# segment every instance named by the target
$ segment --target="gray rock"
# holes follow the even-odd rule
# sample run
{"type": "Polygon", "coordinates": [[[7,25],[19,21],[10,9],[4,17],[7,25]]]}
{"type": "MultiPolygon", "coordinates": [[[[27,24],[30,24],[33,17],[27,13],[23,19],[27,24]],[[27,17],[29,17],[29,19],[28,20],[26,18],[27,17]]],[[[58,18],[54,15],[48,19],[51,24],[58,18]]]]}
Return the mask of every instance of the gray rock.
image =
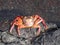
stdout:
{"type": "MultiPolygon", "coordinates": [[[[20,29],[20,36],[19,37],[28,39],[29,38],[35,37],[36,35],[35,36],[36,29],[32,28],[23,28],[25,29],[20,29]]],[[[16,29],[13,29],[12,33],[11,34],[17,37],[18,37],[18,35],[16,31],[16,29]]]]}
{"type": "Polygon", "coordinates": [[[27,39],[27,40],[22,39],[21,41],[20,39],[20,44],[23,45],[31,45],[30,41],[31,43],[31,41],[27,39]]]}
{"type": "Polygon", "coordinates": [[[0,32],[0,38],[1,40],[1,36],[2,32],[0,32]]]}
{"type": "MultiPolygon", "coordinates": [[[[60,39],[59,37],[56,38],[56,36],[60,35],[60,34],[57,34],[60,33],[60,31],[57,31],[57,30],[55,32],[52,32],[52,31],[51,32],[44,32],[44,33],[41,33],[39,37],[36,37],[35,33],[38,30],[34,28],[26,28],[26,29],[21,29],[20,32],[22,34],[18,37],[15,29],[13,29],[12,34],[8,33],[8,32],[2,32],[1,37],[3,39],[1,41],[4,42],[6,45],[48,45],[49,44],[50,45],[60,44],[59,42],[60,40],[57,39],[60,39]],[[33,42],[31,43],[31,41],[33,42]],[[57,33],[57,32],[59,32],[57,33]],[[35,37],[36,37],[36,38],[35,37]],[[33,41],[32,41],[33,40],[33,41]],[[6,44],[7,43],[7,44],[6,44]]],[[[54,28],[57,28],[57,25],[56,24],[50,23],[48,24],[49,29],[50,29],[54,27],[54,28]],[[51,25],[52,27],[50,27],[51,25]]],[[[45,30],[44,27],[42,24],[40,24],[42,26],[42,29],[41,30],[43,29],[43,30],[45,30]]]]}
{"type": "MultiPolygon", "coordinates": [[[[49,30],[49,32],[42,33],[39,37],[36,37],[35,39],[33,37],[34,41],[33,41],[33,45],[39,45],[40,44],[40,45],[59,45],[60,44],[60,29],[54,31],[52,31],[53,29],[50,28],[57,28],[57,27],[54,27],[55,25],[51,23],[51,24],[48,24],[48,25],[51,25],[52,27],[49,27],[49,29],[51,29],[51,31],[49,30]],[[53,26],[54,25],[54,26],[53,26]]],[[[58,26],[56,25],[56,26],[58,26]]]]}
{"type": "Polygon", "coordinates": [[[55,43],[56,45],[60,45],[60,29],[56,30],[53,34],[54,40],[55,38],[55,43]]]}
{"type": "Polygon", "coordinates": [[[31,29],[29,28],[27,29],[23,29],[22,28],[20,37],[29,38],[31,38],[35,36],[36,29],[32,28],[31,29]]]}
{"type": "Polygon", "coordinates": [[[4,43],[0,43],[0,45],[6,45],[4,43]]]}
{"type": "Polygon", "coordinates": [[[22,45],[19,43],[11,43],[9,44],[5,44],[8,45],[22,45]]]}
{"type": "Polygon", "coordinates": [[[48,28],[58,28],[58,26],[56,24],[52,23],[47,23],[48,28]]]}
{"type": "Polygon", "coordinates": [[[5,43],[9,43],[18,41],[17,40],[17,38],[11,35],[6,32],[3,32],[2,35],[2,41],[5,43]]]}
{"type": "MultiPolygon", "coordinates": [[[[47,45],[49,44],[49,45],[60,45],[60,29],[59,29],[53,32],[52,35],[50,34],[50,36],[48,40],[48,37],[45,38],[47,40],[44,45],[46,44],[47,45]],[[46,38],[47,38],[47,39],[46,38]],[[50,39],[50,40],[49,40],[50,39]]],[[[48,35],[49,35],[49,34],[48,35]]]]}

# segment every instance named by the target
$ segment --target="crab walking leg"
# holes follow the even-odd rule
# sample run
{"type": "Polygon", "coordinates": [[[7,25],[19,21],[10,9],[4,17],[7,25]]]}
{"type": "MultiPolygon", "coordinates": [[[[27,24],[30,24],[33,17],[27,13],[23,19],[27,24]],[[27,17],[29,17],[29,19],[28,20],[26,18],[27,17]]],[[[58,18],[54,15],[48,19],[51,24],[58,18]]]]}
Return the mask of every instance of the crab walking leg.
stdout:
{"type": "Polygon", "coordinates": [[[42,22],[42,20],[38,20],[40,19],[36,20],[35,24],[36,22],[36,26],[37,25],[42,22]]]}
{"type": "Polygon", "coordinates": [[[45,27],[46,29],[47,27],[47,26],[44,20],[42,22],[45,27]]]}
{"type": "Polygon", "coordinates": [[[37,37],[40,33],[41,31],[41,26],[39,25],[35,25],[37,24],[33,25],[33,28],[38,28],[37,32],[35,33],[37,37]]]}
{"type": "Polygon", "coordinates": [[[13,24],[10,29],[10,33],[11,33],[15,25],[13,24]]]}
{"type": "Polygon", "coordinates": [[[37,37],[39,35],[41,31],[41,28],[38,24],[37,28],[38,26],[38,31],[36,33],[37,37]]]}
{"type": "Polygon", "coordinates": [[[20,29],[21,28],[17,27],[17,33],[19,37],[20,35],[20,29]]]}
{"type": "Polygon", "coordinates": [[[48,26],[46,24],[44,19],[37,15],[36,15],[34,19],[35,20],[36,20],[37,23],[35,24],[38,24],[42,22],[43,26],[44,24],[45,29],[48,29],[48,26]],[[38,17],[38,20],[35,19],[37,19],[38,17]]]}
{"type": "Polygon", "coordinates": [[[42,23],[46,29],[47,27],[47,26],[44,20],[42,18],[41,20],[37,20],[37,23],[35,24],[38,24],[42,22],[42,23]]]}
{"type": "Polygon", "coordinates": [[[18,25],[17,28],[17,33],[19,37],[20,35],[20,30],[21,28],[25,28],[26,26],[25,27],[22,23],[22,25],[18,25]]]}

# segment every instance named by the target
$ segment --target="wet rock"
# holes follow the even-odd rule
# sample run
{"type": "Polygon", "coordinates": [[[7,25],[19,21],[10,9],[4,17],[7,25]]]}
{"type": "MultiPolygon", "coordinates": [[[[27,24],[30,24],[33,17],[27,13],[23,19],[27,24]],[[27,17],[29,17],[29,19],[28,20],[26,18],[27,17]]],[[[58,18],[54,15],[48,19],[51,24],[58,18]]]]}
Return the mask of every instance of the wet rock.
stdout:
{"type": "Polygon", "coordinates": [[[31,43],[30,42],[32,41],[30,41],[32,37],[34,37],[33,33],[30,33],[34,31],[28,30],[30,31],[26,30],[21,30],[21,36],[19,37],[12,34],[10,34],[6,32],[2,32],[1,37],[2,35],[2,42],[7,43],[7,45],[18,45],[16,44],[21,45],[19,44],[24,45],[30,45],[31,43]]]}
{"type": "Polygon", "coordinates": [[[17,38],[5,32],[3,32],[2,35],[2,41],[5,43],[9,43],[18,41],[17,40],[17,38]]]}
{"type": "Polygon", "coordinates": [[[20,37],[29,38],[31,38],[35,36],[36,29],[32,28],[31,29],[29,28],[27,29],[23,29],[22,28],[20,37]]]}

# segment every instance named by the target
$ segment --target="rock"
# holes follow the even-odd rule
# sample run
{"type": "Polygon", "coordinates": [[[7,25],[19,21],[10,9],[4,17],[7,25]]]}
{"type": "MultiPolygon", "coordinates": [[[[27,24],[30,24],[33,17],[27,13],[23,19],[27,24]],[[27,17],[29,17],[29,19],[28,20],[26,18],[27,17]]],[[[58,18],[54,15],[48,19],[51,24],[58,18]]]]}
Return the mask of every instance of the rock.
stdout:
{"type": "Polygon", "coordinates": [[[16,44],[21,45],[19,44],[26,45],[31,45],[30,41],[31,43],[30,39],[31,41],[31,38],[35,36],[36,29],[32,28],[31,29],[29,28],[25,28],[27,29],[22,29],[20,30],[21,34],[19,37],[17,36],[16,31],[17,30],[13,29],[12,34],[10,34],[7,32],[2,32],[1,37],[2,37],[2,41],[5,43],[7,43],[7,45],[14,45],[14,44],[18,45],[16,44]],[[19,43],[20,44],[17,43],[18,41],[19,43]]]}
{"type": "Polygon", "coordinates": [[[11,43],[9,44],[5,44],[8,45],[22,45],[19,43],[11,43]]]}
{"type": "MultiPolygon", "coordinates": [[[[59,42],[60,40],[59,41],[60,37],[58,37],[60,34],[59,35],[60,31],[60,30],[56,30],[54,29],[56,31],[52,31],[48,30],[50,31],[49,32],[45,32],[40,34],[40,35],[36,37],[35,32],[38,30],[34,28],[26,28],[24,29],[20,29],[20,32],[22,34],[18,37],[15,29],[13,29],[12,34],[11,34],[7,32],[1,32],[1,40],[4,44],[5,42],[5,45],[51,45],[60,44],[59,42]],[[57,34],[57,32],[58,32],[58,33],[57,34]],[[56,37],[57,37],[57,38],[56,39],[56,37]],[[33,40],[33,41],[32,42],[32,40],[33,40]]],[[[49,29],[53,30],[53,29],[50,28],[53,28],[54,28],[54,25],[56,29],[57,27],[57,25],[52,23],[48,23],[48,25],[49,29]],[[50,27],[51,26],[53,27],[50,27]]],[[[42,27],[41,31],[43,28],[45,30],[43,25],[41,24],[40,24],[42,27]]]]}
{"type": "Polygon", "coordinates": [[[1,36],[2,32],[0,32],[0,39],[1,41],[1,36]]]}
{"type": "Polygon", "coordinates": [[[56,30],[53,34],[54,40],[55,38],[55,43],[56,45],[60,45],[60,29],[56,30]]]}
{"type": "Polygon", "coordinates": [[[20,41],[19,41],[21,45],[31,45],[31,41],[28,39],[20,39],[20,41]]]}
{"type": "Polygon", "coordinates": [[[0,45],[6,45],[4,43],[0,43],[0,45]]]}
{"type": "Polygon", "coordinates": [[[56,30],[53,32],[54,31],[43,33],[38,37],[34,38],[36,39],[32,38],[34,39],[33,44],[33,45],[37,44],[35,45],[40,45],[38,44],[43,45],[60,45],[60,29],[56,30]]]}
{"type": "Polygon", "coordinates": [[[31,29],[29,28],[25,28],[27,29],[23,29],[22,28],[20,37],[29,38],[35,37],[35,35],[36,29],[32,28],[31,29]]]}
{"type": "Polygon", "coordinates": [[[5,43],[9,43],[18,41],[17,40],[17,38],[11,35],[6,32],[3,32],[2,35],[2,41],[5,43]]]}
{"type": "Polygon", "coordinates": [[[58,26],[56,24],[52,23],[47,23],[47,25],[49,29],[58,28],[58,26]]]}
{"type": "MultiPolygon", "coordinates": [[[[27,39],[30,38],[37,36],[35,35],[36,29],[32,28],[23,28],[25,29],[20,29],[20,36],[19,37],[27,39]]],[[[12,35],[13,35],[17,37],[18,37],[18,35],[15,28],[14,30],[13,28],[12,35]]]]}
{"type": "Polygon", "coordinates": [[[22,45],[31,45],[31,40],[34,36],[35,38],[35,35],[36,29],[30,28],[32,29],[27,28],[25,29],[21,29],[20,31],[21,33],[19,41],[21,44],[22,45]]]}

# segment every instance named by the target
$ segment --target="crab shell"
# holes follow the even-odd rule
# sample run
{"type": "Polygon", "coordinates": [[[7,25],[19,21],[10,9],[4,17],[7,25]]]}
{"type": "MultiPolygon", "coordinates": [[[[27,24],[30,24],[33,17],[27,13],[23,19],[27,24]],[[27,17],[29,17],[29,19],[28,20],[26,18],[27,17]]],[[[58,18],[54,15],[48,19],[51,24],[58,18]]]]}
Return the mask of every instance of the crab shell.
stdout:
{"type": "Polygon", "coordinates": [[[23,21],[24,25],[29,27],[33,25],[34,24],[34,20],[33,17],[26,17],[26,15],[23,19],[23,21]]]}

